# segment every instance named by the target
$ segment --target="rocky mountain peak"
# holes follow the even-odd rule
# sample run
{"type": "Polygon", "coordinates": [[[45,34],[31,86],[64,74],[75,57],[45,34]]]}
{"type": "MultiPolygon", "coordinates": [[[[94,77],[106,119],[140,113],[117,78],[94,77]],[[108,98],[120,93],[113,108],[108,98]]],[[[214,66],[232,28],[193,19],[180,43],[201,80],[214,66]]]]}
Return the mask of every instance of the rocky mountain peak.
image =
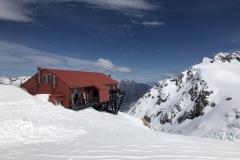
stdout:
{"type": "Polygon", "coordinates": [[[123,81],[122,79],[120,83],[128,85],[128,84],[132,84],[137,83],[130,79],[124,79],[123,81]]]}
{"type": "MultiPolygon", "coordinates": [[[[231,54],[219,53],[212,59],[204,57],[201,63],[193,66],[183,72],[174,78],[161,81],[157,83],[141,98],[137,102],[128,113],[137,117],[142,118],[149,122],[152,127],[158,131],[177,134],[204,136],[209,136],[209,134],[220,133],[219,131],[225,127],[232,126],[228,124],[239,118],[232,119],[231,121],[226,120],[226,115],[236,110],[240,110],[239,102],[240,103],[239,91],[240,85],[240,73],[239,75],[240,67],[239,63],[240,61],[240,52],[235,52],[231,54]]],[[[240,118],[239,120],[239,127],[240,125],[240,118]]]]}
{"type": "Polygon", "coordinates": [[[202,61],[203,62],[209,62],[213,63],[215,62],[230,63],[234,62],[239,63],[240,61],[240,51],[237,51],[230,54],[231,53],[224,53],[222,52],[217,54],[211,59],[204,57],[202,61]]]}

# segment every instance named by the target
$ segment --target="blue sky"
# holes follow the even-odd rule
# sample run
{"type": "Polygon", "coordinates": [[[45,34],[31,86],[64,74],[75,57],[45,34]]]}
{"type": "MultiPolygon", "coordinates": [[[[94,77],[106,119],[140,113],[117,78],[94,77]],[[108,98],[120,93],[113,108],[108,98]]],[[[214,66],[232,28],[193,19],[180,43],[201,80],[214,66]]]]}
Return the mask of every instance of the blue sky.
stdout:
{"type": "Polygon", "coordinates": [[[102,72],[106,74],[111,74],[114,79],[119,80],[127,78],[146,83],[153,82],[175,76],[180,72],[200,62],[202,57],[211,57],[220,52],[232,52],[240,50],[240,1],[238,0],[166,0],[0,0],[0,76],[30,76],[35,74],[37,65],[46,68],[54,68],[102,72]]]}

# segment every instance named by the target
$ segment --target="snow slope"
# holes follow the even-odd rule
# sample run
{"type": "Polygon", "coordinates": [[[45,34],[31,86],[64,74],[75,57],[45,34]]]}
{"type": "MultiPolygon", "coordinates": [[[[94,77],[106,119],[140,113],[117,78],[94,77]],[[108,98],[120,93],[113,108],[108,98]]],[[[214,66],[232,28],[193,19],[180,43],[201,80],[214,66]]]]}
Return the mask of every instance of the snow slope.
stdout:
{"type": "Polygon", "coordinates": [[[240,147],[239,143],[230,142],[204,138],[190,137],[156,132],[145,127],[139,119],[120,112],[118,115],[114,115],[96,111],[90,108],[77,112],[58,106],[54,106],[50,103],[42,101],[43,96],[34,97],[17,87],[10,85],[0,85],[0,160],[40,160],[44,159],[59,160],[77,160],[81,159],[86,160],[90,159],[107,160],[144,159],[199,159],[227,159],[235,160],[240,159],[240,147]]]}
{"type": "Polygon", "coordinates": [[[240,52],[236,52],[231,54],[221,53],[216,55],[213,59],[203,58],[202,63],[196,65],[181,73],[178,77],[159,82],[147,93],[140,99],[130,111],[129,113],[137,117],[144,118],[149,121],[150,125],[158,131],[177,134],[210,137],[220,139],[225,139],[235,141],[240,141],[240,85],[240,52]]]}

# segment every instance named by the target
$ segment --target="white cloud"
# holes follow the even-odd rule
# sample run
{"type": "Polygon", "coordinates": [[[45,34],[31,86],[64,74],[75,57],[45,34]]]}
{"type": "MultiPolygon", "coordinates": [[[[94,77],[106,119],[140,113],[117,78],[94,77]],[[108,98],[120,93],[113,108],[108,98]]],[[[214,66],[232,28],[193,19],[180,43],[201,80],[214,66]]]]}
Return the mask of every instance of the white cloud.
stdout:
{"type": "Polygon", "coordinates": [[[0,0],[0,20],[18,21],[21,22],[31,22],[35,21],[33,15],[33,11],[31,11],[31,9],[27,7],[28,4],[39,3],[43,3],[47,4],[50,2],[58,3],[61,2],[70,2],[85,3],[91,6],[92,7],[97,7],[97,8],[113,10],[123,11],[123,14],[126,15],[136,17],[141,17],[143,16],[141,12],[140,11],[156,10],[159,7],[153,4],[152,4],[147,0],[50,0],[46,1],[38,0],[0,0]]]}
{"type": "Polygon", "coordinates": [[[128,53],[125,53],[124,56],[127,57],[132,57],[140,55],[140,53],[136,52],[132,52],[128,53]]]}
{"type": "Polygon", "coordinates": [[[0,41],[0,70],[10,70],[14,71],[19,70],[35,70],[36,67],[39,66],[46,68],[60,68],[65,69],[82,70],[86,70],[86,69],[91,71],[94,70],[93,63],[93,61],[91,61],[80,59],[63,56],[52,53],[42,51],[28,47],[24,45],[19,44],[5,41],[0,41]]]}
{"type": "Polygon", "coordinates": [[[166,25],[166,23],[165,22],[155,21],[147,21],[139,22],[135,20],[131,19],[130,18],[130,22],[133,24],[138,25],[142,25],[148,27],[152,27],[156,28],[157,27],[166,25]]]}
{"type": "Polygon", "coordinates": [[[175,72],[177,73],[173,72],[168,72],[170,73],[161,73],[160,75],[161,79],[170,79],[175,77],[180,73],[175,72]]]}
{"type": "Polygon", "coordinates": [[[147,11],[156,10],[160,7],[156,5],[149,2],[149,0],[60,0],[63,1],[69,1],[82,2],[87,4],[91,7],[94,7],[102,9],[115,10],[120,11],[123,15],[128,16],[141,18],[145,16],[144,15],[143,11],[147,11]]]}
{"type": "Polygon", "coordinates": [[[113,63],[110,61],[106,59],[101,58],[99,59],[95,62],[94,66],[103,68],[104,69],[108,70],[112,70],[114,67],[113,63]]]}
{"type": "MultiPolygon", "coordinates": [[[[132,10],[130,9],[139,10],[153,10],[157,9],[157,6],[150,3],[146,0],[75,0],[73,1],[80,2],[84,2],[88,4],[94,5],[104,9],[121,10],[132,10]]],[[[70,1],[68,0],[61,0],[64,1],[70,1]]]]}
{"type": "Polygon", "coordinates": [[[156,27],[160,26],[164,26],[165,24],[165,22],[155,21],[146,21],[142,22],[142,25],[147,26],[156,27]]]}
{"type": "Polygon", "coordinates": [[[121,72],[126,73],[132,71],[128,68],[124,67],[118,67],[108,60],[100,58],[96,62],[88,60],[83,59],[75,58],[59,55],[56,54],[38,50],[27,46],[15,43],[0,40],[0,71],[3,70],[10,70],[14,71],[19,70],[35,70],[36,66],[40,66],[44,68],[53,68],[66,69],[77,70],[96,71],[100,71],[100,69],[104,69],[107,71],[121,72]]]}
{"type": "Polygon", "coordinates": [[[108,71],[119,72],[123,72],[127,73],[131,72],[131,69],[124,67],[119,67],[115,65],[109,60],[101,58],[99,58],[94,64],[95,67],[99,67],[103,69],[108,71]]]}
{"type": "Polygon", "coordinates": [[[127,73],[131,72],[131,69],[130,69],[126,67],[118,67],[117,66],[116,71],[120,72],[124,72],[127,73]]]}
{"type": "Polygon", "coordinates": [[[0,3],[0,19],[3,20],[15,21],[26,22],[31,22],[35,20],[31,17],[31,11],[26,8],[25,5],[26,4],[32,3],[36,1],[34,0],[1,0],[0,3]]]}

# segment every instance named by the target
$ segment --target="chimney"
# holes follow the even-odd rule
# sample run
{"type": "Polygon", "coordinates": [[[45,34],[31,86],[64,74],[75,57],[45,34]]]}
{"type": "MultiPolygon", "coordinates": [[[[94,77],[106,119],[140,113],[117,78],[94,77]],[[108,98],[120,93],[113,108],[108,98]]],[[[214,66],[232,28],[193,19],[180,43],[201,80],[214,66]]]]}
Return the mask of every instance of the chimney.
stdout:
{"type": "Polygon", "coordinates": [[[39,72],[42,68],[41,67],[37,67],[37,69],[39,72]]]}

